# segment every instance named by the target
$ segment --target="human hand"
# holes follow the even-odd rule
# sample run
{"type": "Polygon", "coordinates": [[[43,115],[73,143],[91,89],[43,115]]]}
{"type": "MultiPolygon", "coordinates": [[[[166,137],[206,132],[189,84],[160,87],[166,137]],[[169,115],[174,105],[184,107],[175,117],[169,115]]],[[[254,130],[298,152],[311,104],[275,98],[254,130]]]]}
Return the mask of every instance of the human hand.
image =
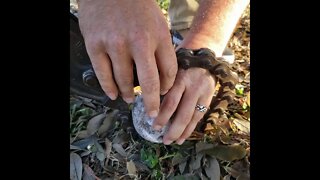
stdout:
{"type": "Polygon", "coordinates": [[[144,93],[144,103],[148,113],[152,117],[156,117],[159,110],[160,102],[159,93],[164,94],[172,87],[177,71],[177,62],[168,26],[166,21],[160,9],[155,1],[146,1],[138,0],[134,1],[120,0],[97,0],[93,1],[85,0],[80,0],[79,5],[79,22],[81,31],[84,37],[87,51],[100,84],[105,93],[113,100],[119,95],[128,103],[132,103],[134,98],[133,89],[133,62],[136,66],[139,83],[144,93]]]}
{"type": "Polygon", "coordinates": [[[191,134],[195,128],[197,124],[203,116],[205,112],[201,112],[195,109],[197,104],[203,105],[209,107],[211,101],[214,94],[215,86],[215,80],[213,76],[207,70],[200,68],[192,68],[185,70],[179,68],[176,79],[173,86],[164,98],[161,104],[160,111],[158,116],[155,121],[153,125],[154,129],[157,130],[167,123],[170,118],[175,111],[175,116],[173,117],[172,122],[168,131],[163,138],[163,143],[167,145],[173,143],[171,142],[176,141],[176,143],[181,145],[191,134]]]}

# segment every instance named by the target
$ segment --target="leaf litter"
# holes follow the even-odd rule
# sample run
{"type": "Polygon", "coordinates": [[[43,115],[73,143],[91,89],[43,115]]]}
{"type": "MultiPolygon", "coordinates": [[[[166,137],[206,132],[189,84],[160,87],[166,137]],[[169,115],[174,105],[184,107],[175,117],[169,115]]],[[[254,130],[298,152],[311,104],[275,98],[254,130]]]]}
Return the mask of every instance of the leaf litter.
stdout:
{"type": "MultiPolygon", "coordinates": [[[[218,126],[212,127],[205,131],[198,128],[193,132],[191,137],[185,141],[181,146],[174,144],[168,146],[161,144],[154,144],[144,140],[136,133],[132,125],[130,112],[123,112],[118,110],[112,109],[96,104],[91,99],[75,96],[70,96],[70,179],[83,179],[88,180],[99,179],[103,180],[112,179],[222,179],[230,180],[235,179],[250,179],[250,4],[243,15],[227,46],[234,50],[235,56],[235,62],[232,67],[240,77],[240,81],[237,85],[237,95],[225,115],[226,119],[224,126],[218,126]]],[[[74,9],[74,3],[71,8],[74,9]]]]}

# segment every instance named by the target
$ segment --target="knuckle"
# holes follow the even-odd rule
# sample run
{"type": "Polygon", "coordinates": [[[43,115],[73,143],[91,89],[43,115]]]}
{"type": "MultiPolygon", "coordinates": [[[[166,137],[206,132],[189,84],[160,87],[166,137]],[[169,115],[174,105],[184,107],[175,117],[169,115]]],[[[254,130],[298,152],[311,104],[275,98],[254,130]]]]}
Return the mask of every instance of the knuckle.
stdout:
{"type": "Polygon", "coordinates": [[[166,96],[165,108],[170,111],[174,111],[176,108],[178,103],[176,99],[170,95],[169,94],[167,98],[166,96]]]}
{"type": "Polygon", "coordinates": [[[88,54],[93,55],[94,55],[98,52],[99,42],[96,38],[87,38],[85,42],[87,51],[88,51],[88,54]]]}
{"type": "Polygon", "coordinates": [[[122,37],[118,35],[116,35],[109,41],[108,45],[117,52],[121,51],[126,46],[126,42],[125,38],[122,37]]]}
{"type": "Polygon", "coordinates": [[[133,78],[132,77],[124,76],[126,77],[122,77],[119,84],[122,86],[128,87],[132,86],[133,82],[133,78]]]}
{"type": "Polygon", "coordinates": [[[142,90],[142,91],[146,93],[150,93],[157,92],[159,89],[159,81],[157,79],[153,78],[144,78],[146,79],[142,79],[142,84],[141,82],[142,90]]]}
{"type": "Polygon", "coordinates": [[[170,31],[166,28],[164,28],[160,30],[159,35],[160,40],[164,42],[169,43],[171,42],[171,38],[170,31]]]}
{"type": "Polygon", "coordinates": [[[142,31],[144,32],[134,33],[134,34],[130,36],[130,42],[138,45],[139,46],[144,47],[148,46],[149,43],[151,39],[151,36],[149,32],[148,32],[142,31]]]}

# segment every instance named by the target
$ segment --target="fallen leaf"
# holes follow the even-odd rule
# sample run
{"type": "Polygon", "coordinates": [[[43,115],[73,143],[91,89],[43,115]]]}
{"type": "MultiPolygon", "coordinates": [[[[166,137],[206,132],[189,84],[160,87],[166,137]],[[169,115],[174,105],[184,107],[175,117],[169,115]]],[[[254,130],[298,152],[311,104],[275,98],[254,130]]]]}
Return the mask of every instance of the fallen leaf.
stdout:
{"type": "Polygon", "coordinates": [[[87,132],[89,136],[92,135],[97,132],[102,123],[106,116],[106,114],[104,113],[100,113],[102,114],[99,114],[90,119],[87,126],[87,132]]]}
{"type": "Polygon", "coordinates": [[[247,99],[246,98],[246,102],[250,108],[250,93],[249,91],[246,95],[247,99]]]}
{"type": "Polygon", "coordinates": [[[213,158],[209,156],[205,158],[208,160],[208,166],[205,167],[205,170],[206,174],[210,179],[211,180],[220,180],[220,166],[217,160],[215,159],[217,158],[213,158]]]}
{"type": "Polygon", "coordinates": [[[188,157],[189,156],[184,156],[180,153],[178,152],[172,159],[172,166],[174,166],[183,162],[187,161],[188,157]]]}
{"type": "Polygon", "coordinates": [[[100,135],[104,133],[105,132],[106,132],[110,129],[111,125],[113,125],[116,119],[115,116],[119,111],[120,110],[113,110],[113,111],[107,114],[98,130],[98,134],[100,135]]]}
{"type": "Polygon", "coordinates": [[[198,176],[190,174],[185,174],[187,175],[181,175],[175,176],[169,179],[172,180],[199,180],[198,176]]]}
{"type": "Polygon", "coordinates": [[[81,147],[75,146],[70,144],[70,150],[84,150],[80,148],[81,147]]]}
{"type": "Polygon", "coordinates": [[[249,171],[250,165],[245,162],[247,161],[239,161],[235,162],[231,167],[225,167],[225,170],[233,177],[238,179],[239,178],[244,180],[249,178],[250,180],[250,173],[249,171]]]}
{"type": "Polygon", "coordinates": [[[219,145],[214,147],[210,149],[205,150],[204,152],[209,155],[213,157],[215,157],[221,160],[231,161],[239,159],[241,159],[246,156],[246,151],[242,146],[235,144],[236,145],[231,145],[227,146],[219,145]]]}
{"type": "Polygon", "coordinates": [[[246,174],[242,174],[235,179],[237,180],[250,180],[250,176],[246,174]]]}
{"type": "Polygon", "coordinates": [[[87,150],[83,152],[79,155],[82,157],[86,156],[92,153],[90,150],[87,150]]]}
{"type": "Polygon", "coordinates": [[[94,172],[87,164],[83,164],[84,170],[83,176],[83,180],[96,180],[96,177],[94,172]]]}
{"type": "Polygon", "coordinates": [[[141,162],[137,161],[135,161],[135,165],[138,171],[139,172],[143,171],[151,173],[150,172],[150,168],[149,170],[148,166],[141,162]]]}
{"type": "Polygon", "coordinates": [[[136,176],[137,176],[137,170],[135,164],[131,159],[130,161],[126,163],[126,168],[127,166],[128,173],[130,176],[132,178],[136,176]]]}
{"type": "Polygon", "coordinates": [[[224,134],[220,134],[219,136],[220,140],[223,144],[231,144],[231,137],[224,134]]]}
{"type": "Polygon", "coordinates": [[[206,175],[201,172],[198,171],[197,173],[198,177],[202,180],[210,180],[206,175]]]}
{"type": "Polygon", "coordinates": [[[130,139],[130,135],[129,134],[124,132],[125,131],[120,131],[119,134],[117,134],[112,141],[113,144],[121,144],[128,143],[130,139]]]}
{"type": "Polygon", "coordinates": [[[201,159],[203,158],[203,154],[201,153],[197,153],[196,157],[194,159],[194,156],[191,160],[190,164],[189,165],[192,173],[193,172],[197,170],[201,167],[201,159]]]}
{"type": "Polygon", "coordinates": [[[95,142],[96,152],[96,156],[98,160],[100,160],[103,164],[104,162],[106,157],[105,152],[105,151],[101,145],[97,142],[95,142]]]}
{"type": "Polygon", "coordinates": [[[215,145],[213,144],[211,144],[203,142],[200,142],[196,143],[196,153],[200,153],[199,152],[213,148],[215,145]]]}
{"type": "Polygon", "coordinates": [[[228,175],[224,176],[223,180],[230,180],[231,176],[229,173],[228,175]]]}
{"type": "Polygon", "coordinates": [[[105,152],[106,158],[105,164],[109,164],[108,163],[110,157],[110,155],[112,148],[112,142],[107,138],[105,138],[105,144],[106,148],[105,152]]]}
{"type": "Polygon", "coordinates": [[[184,162],[179,164],[179,170],[182,175],[184,171],[187,164],[187,161],[184,162]]]}
{"type": "Polygon", "coordinates": [[[90,135],[89,136],[87,130],[82,130],[78,132],[76,139],[84,139],[89,137],[90,135]]]}
{"type": "Polygon", "coordinates": [[[136,163],[134,163],[139,173],[140,172],[142,172],[140,171],[144,172],[142,171],[150,173],[150,170],[147,165],[143,164],[142,162],[136,161],[134,162],[136,163]]]}
{"type": "Polygon", "coordinates": [[[112,146],[116,152],[120,154],[121,156],[126,157],[127,155],[127,154],[123,148],[121,144],[118,144],[116,143],[112,145],[112,146]]]}
{"type": "Polygon", "coordinates": [[[83,139],[80,140],[73,143],[71,144],[78,147],[82,149],[87,149],[87,147],[93,145],[95,143],[96,139],[96,137],[94,136],[90,136],[90,137],[83,139]]]}
{"type": "Polygon", "coordinates": [[[250,122],[245,120],[235,119],[233,119],[233,122],[239,130],[247,134],[250,134],[250,122]]]}
{"type": "Polygon", "coordinates": [[[70,156],[70,179],[73,180],[82,180],[82,161],[81,157],[77,154],[75,153],[71,153],[70,156]]]}

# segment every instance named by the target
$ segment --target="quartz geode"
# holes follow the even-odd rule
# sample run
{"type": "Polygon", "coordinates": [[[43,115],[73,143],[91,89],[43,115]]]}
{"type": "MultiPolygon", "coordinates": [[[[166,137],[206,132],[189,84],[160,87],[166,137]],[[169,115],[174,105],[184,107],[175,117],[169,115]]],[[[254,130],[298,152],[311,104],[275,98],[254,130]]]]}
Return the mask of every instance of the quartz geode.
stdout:
{"type": "Polygon", "coordinates": [[[168,131],[170,123],[170,121],[164,126],[163,126],[161,130],[157,131],[155,131],[152,127],[152,123],[153,125],[154,118],[151,118],[146,114],[143,101],[143,95],[137,95],[134,102],[132,112],[133,123],[134,127],[139,135],[145,139],[151,142],[158,143],[162,143],[163,141],[163,135],[168,131]]]}

